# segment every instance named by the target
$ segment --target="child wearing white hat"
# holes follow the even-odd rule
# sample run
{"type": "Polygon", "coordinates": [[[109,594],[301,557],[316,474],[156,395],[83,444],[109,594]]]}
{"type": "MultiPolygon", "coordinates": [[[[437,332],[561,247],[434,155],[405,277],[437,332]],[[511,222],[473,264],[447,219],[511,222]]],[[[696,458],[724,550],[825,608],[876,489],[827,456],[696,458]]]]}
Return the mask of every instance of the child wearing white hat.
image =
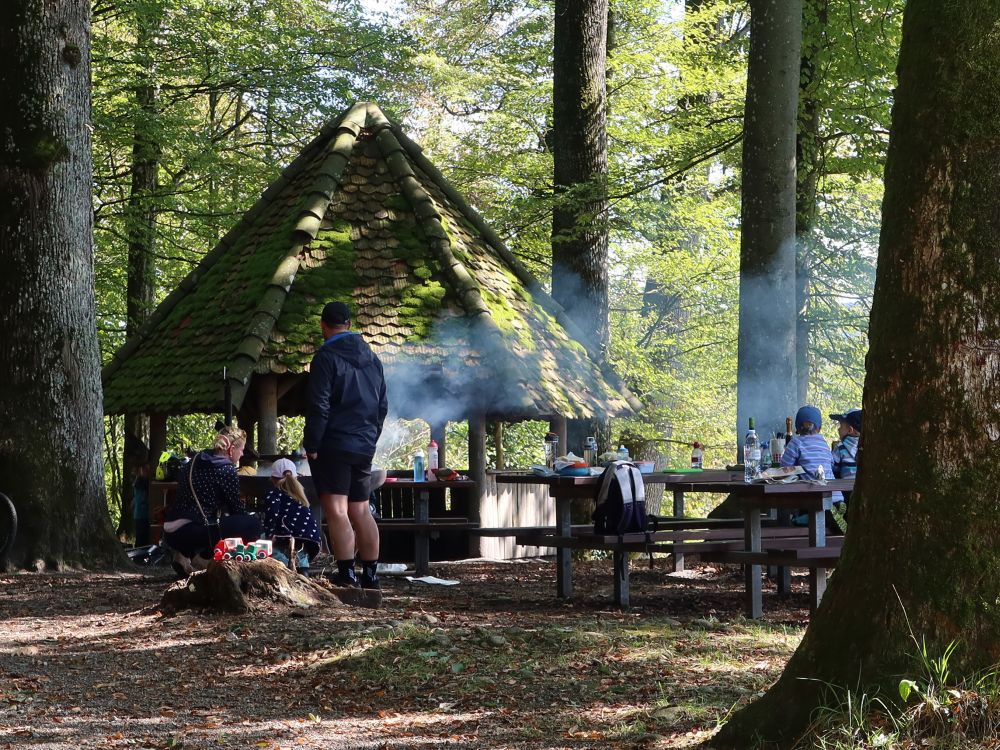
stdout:
{"type": "Polygon", "coordinates": [[[302,572],[308,570],[310,559],[318,553],[321,541],[321,532],[309,505],[304,489],[298,479],[295,465],[290,459],[282,458],[273,463],[270,469],[271,482],[275,485],[266,495],[264,501],[266,509],[264,521],[264,534],[274,542],[274,557],[291,567],[292,548],[294,543],[297,568],[302,572]]]}

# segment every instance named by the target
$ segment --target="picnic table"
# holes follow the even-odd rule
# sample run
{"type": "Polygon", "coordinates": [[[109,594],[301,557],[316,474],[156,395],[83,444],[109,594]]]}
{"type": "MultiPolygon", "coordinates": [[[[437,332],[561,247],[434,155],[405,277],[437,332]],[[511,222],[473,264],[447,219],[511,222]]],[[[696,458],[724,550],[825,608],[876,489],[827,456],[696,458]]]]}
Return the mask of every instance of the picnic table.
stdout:
{"type": "Polygon", "coordinates": [[[823,485],[801,482],[786,484],[745,484],[742,473],[707,471],[697,475],[658,473],[643,475],[646,484],[661,484],[674,495],[674,514],[655,531],[618,536],[596,535],[572,524],[570,512],[573,500],[593,499],[600,477],[541,477],[526,473],[497,474],[497,483],[537,483],[547,485],[556,506],[557,525],[549,529],[531,529],[518,536],[518,543],[556,547],[556,594],[564,599],[572,596],[572,548],[612,550],[614,556],[615,602],[624,608],[629,605],[628,554],[637,551],[661,551],[683,556],[684,551],[697,552],[704,558],[745,565],[747,615],[756,619],[762,615],[761,567],[766,565],[807,567],[810,571],[811,606],[818,606],[826,585],[826,567],[832,567],[839,552],[839,539],[827,549],[825,513],[831,506],[833,492],[853,490],[853,479],[833,480],[823,485]],[[684,518],[684,494],[690,492],[735,494],[744,513],[741,521],[684,518]],[[802,510],[809,514],[808,532],[802,528],[763,525],[761,514],[779,510],[802,510]]]}
{"type": "MultiPolygon", "coordinates": [[[[444,531],[466,531],[479,525],[445,507],[445,489],[462,498],[452,497],[452,506],[465,508],[467,496],[476,488],[476,483],[470,480],[434,481],[413,481],[412,474],[407,477],[392,476],[376,493],[375,505],[379,513],[376,521],[381,534],[413,534],[413,561],[418,575],[425,575],[429,572],[431,539],[444,531]],[[432,508],[437,515],[431,517],[432,508]]],[[[273,486],[267,476],[240,476],[241,493],[246,497],[262,497],[273,486]]],[[[323,520],[322,509],[318,502],[311,476],[299,476],[321,525],[323,520]]]]}
{"type": "MultiPolygon", "coordinates": [[[[470,531],[479,525],[463,515],[476,488],[476,483],[470,480],[436,481],[416,482],[410,477],[394,477],[377,491],[376,505],[382,516],[376,519],[381,535],[398,540],[412,534],[413,544],[412,558],[418,575],[426,575],[429,571],[431,540],[446,531],[470,531]],[[445,508],[445,490],[452,490],[451,507],[445,508]]],[[[273,486],[269,476],[257,475],[239,475],[240,491],[251,510],[262,510],[262,499],[273,486]]],[[[151,482],[150,496],[152,507],[163,507],[171,501],[177,487],[177,482],[151,482]]],[[[323,513],[310,476],[299,476],[300,481],[319,524],[323,525],[323,513]]],[[[384,544],[382,549],[387,551],[391,544],[384,544]]]]}

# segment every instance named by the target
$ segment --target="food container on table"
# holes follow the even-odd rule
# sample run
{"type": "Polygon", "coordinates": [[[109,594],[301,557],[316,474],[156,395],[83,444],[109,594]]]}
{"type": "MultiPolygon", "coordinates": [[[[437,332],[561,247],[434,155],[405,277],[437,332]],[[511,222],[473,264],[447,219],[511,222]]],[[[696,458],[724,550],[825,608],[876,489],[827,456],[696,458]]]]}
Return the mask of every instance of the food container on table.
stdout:
{"type": "Polygon", "coordinates": [[[641,474],[651,474],[654,470],[655,462],[651,460],[643,460],[635,462],[641,474]]]}

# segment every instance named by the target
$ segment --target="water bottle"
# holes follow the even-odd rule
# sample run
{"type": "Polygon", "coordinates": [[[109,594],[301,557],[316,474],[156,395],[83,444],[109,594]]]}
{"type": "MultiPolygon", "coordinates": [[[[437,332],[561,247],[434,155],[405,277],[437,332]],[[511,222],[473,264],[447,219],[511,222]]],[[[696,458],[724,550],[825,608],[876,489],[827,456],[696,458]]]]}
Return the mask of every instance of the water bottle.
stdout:
{"type": "Polygon", "coordinates": [[[419,449],[413,454],[413,480],[416,482],[420,482],[425,480],[425,459],[423,450],[419,449]]]}
{"type": "Polygon", "coordinates": [[[617,459],[622,461],[626,461],[630,460],[629,451],[624,445],[620,445],[617,454],[617,459]]]}
{"type": "Polygon", "coordinates": [[[597,442],[595,437],[591,436],[586,438],[584,450],[584,459],[588,466],[596,466],[597,462],[597,442]]]}
{"type": "Polygon", "coordinates": [[[754,428],[754,420],[751,416],[749,419],[749,429],[744,444],[744,458],[745,472],[744,479],[745,483],[751,483],[754,477],[758,474],[761,452],[759,440],[754,428]]]}
{"type": "Polygon", "coordinates": [[[435,440],[431,439],[427,448],[427,467],[426,476],[428,481],[433,481],[437,478],[433,471],[439,468],[439,457],[438,446],[435,440]]]}
{"type": "Polygon", "coordinates": [[[699,441],[695,441],[692,446],[691,465],[691,469],[703,469],[703,448],[699,441]]]}

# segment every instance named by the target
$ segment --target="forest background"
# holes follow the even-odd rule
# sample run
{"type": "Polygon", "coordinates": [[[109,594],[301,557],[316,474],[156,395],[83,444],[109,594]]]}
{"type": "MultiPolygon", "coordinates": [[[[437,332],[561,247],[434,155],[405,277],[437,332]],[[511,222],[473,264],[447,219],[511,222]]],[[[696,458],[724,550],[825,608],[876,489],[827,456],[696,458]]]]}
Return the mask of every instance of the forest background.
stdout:
{"type": "MultiPolygon", "coordinates": [[[[553,5],[543,0],[393,0],[386,2],[283,0],[96,0],[93,10],[93,79],[94,217],[99,337],[105,361],[231,226],[325,122],[356,100],[374,100],[422,146],[426,153],[543,283],[550,276],[552,187],[551,125],[553,5]]],[[[706,464],[721,465],[735,458],[741,147],[749,21],[748,4],[729,0],[612,0],[608,39],[609,215],[593,218],[607,223],[610,235],[610,362],[648,407],[639,419],[614,421],[614,440],[677,440],[656,443],[670,465],[686,464],[692,440],[706,444],[706,464]]],[[[860,406],[879,230],[883,172],[903,0],[806,1],[799,125],[797,220],[799,403],[815,403],[825,413],[860,406]]],[[[538,462],[546,424],[534,422],[489,431],[491,466],[501,438],[508,466],[538,462]]],[[[105,418],[106,473],[113,518],[118,519],[130,481],[122,469],[123,416],[105,418]]],[[[416,422],[391,429],[379,459],[391,467],[405,467],[411,449],[427,441],[426,426],[416,422]]],[[[214,419],[201,415],[168,421],[169,447],[206,444],[214,419]]],[[[465,456],[465,424],[452,424],[449,431],[449,456],[465,456]]],[[[302,424],[287,419],[278,438],[285,451],[297,447],[302,424]]]]}

